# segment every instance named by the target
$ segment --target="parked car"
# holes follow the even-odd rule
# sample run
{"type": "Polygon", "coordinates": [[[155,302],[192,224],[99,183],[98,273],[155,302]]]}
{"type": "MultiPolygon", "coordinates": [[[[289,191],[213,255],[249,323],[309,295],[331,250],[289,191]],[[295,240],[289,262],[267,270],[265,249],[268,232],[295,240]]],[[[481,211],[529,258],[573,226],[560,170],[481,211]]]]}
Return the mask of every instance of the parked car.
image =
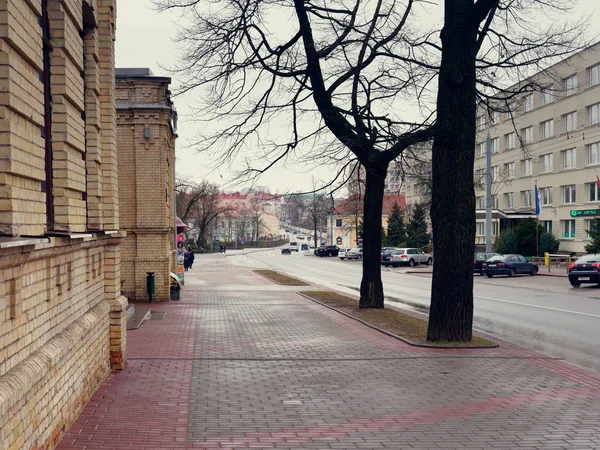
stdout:
{"type": "Polygon", "coordinates": [[[390,256],[390,262],[392,266],[398,266],[405,265],[413,267],[417,264],[422,264],[433,265],[433,259],[431,255],[424,253],[421,249],[413,248],[400,248],[402,249],[393,250],[390,256]]]}
{"type": "Polygon", "coordinates": [[[341,260],[348,259],[358,259],[362,258],[362,248],[344,248],[339,250],[339,252],[338,256],[339,256],[341,260]]]}
{"type": "Polygon", "coordinates": [[[281,250],[281,254],[290,254],[291,256],[291,249],[289,248],[282,248],[281,250]]]}
{"type": "Polygon", "coordinates": [[[385,247],[382,249],[381,256],[381,264],[386,267],[392,265],[390,261],[391,255],[394,250],[399,250],[398,248],[394,247],[385,247]]]}
{"type": "Polygon", "coordinates": [[[319,247],[317,250],[317,256],[323,257],[326,256],[338,256],[339,252],[339,248],[337,246],[333,245],[328,245],[323,247],[319,247]]]}
{"type": "Polygon", "coordinates": [[[595,283],[600,284],[600,254],[588,254],[577,259],[574,263],[569,265],[568,270],[568,276],[570,284],[575,288],[579,288],[582,283],[595,283]]]}
{"type": "Polygon", "coordinates": [[[489,253],[479,252],[474,254],[474,256],[473,271],[480,274],[481,275],[483,275],[482,268],[483,263],[485,262],[494,256],[500,255],[497,253],[489,253]]]}
{"type": "Polygon", "coordinates": [[[320,249],[324,249],[325,246],[322,246],[315,248],[313,252],[313,253],[315,256],[319,256],[319,251],[320,249]]]}
{"type": "Polygon", "coordinates": [[[523,255],[510,254],[505,255],[496,255],[492,257],[486,262],[482,264],[482,271],[490,278],[496,275],[508,275],[510,278],[518,274],[526,274],[535,275],[538,273],[539,269],[537,265],[529,261],[523,255]]]}

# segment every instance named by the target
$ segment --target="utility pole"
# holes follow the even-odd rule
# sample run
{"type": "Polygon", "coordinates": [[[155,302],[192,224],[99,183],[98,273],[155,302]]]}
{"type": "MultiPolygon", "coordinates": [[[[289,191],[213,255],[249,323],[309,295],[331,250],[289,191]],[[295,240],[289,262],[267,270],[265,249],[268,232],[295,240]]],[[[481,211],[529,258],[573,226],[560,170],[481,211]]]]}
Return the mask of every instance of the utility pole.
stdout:
{"type": "Polygon", "coordinates": [[[334,214],[333,214],[335,206],[334,203],[333,193],[330,194],[331,204],[330,224],[330,245],[334,245],[333,228],[333,226],[334,214]]]}
{"type": "Polygon", "coordinates": [[[490,253],[492,250],[492,184],[491,161],[491,153],[492,147],[490,134],[488,131],[486,143],[486,219],[485,226],[486,248],[486,252],[490,253]]]}

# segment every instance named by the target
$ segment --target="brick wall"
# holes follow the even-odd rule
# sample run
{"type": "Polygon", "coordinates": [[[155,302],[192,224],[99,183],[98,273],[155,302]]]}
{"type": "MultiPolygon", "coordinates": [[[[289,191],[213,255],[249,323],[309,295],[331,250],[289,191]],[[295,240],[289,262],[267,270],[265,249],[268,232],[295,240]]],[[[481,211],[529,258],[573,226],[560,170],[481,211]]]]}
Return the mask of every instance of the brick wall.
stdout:
{"type": "Polygon", "coordinates": [[[120,225],[127,233],[122,249],[121,277],[123,281],[123,293],[132,301],[148,301],[146,289],[146,272],[154,272],[156,290],[152,300],[163,301],[169,300],[169,272],[173,272],[174,250],[173,174],[175,137],[171,122],[173,112],[168,90],[170,79],[162,77],[156,77],[148,73],[142,74],[117,75],[117,130],[119,154],[120,206],[120,225]]]}
{"type": "Polygon", "coordinates": [[[115,0],[13,0],[0,3],[0,381],[0,449],[52,449],[111,369],[123,368],[126,361],[125,313],[127,302],[120,292],[121,236],[108,231],[118,229],[118,201],[114,59],[115,0]],[[48,19],[49,40],[54,50],[44,58],[43,39],[46,12],[48,19]]]}

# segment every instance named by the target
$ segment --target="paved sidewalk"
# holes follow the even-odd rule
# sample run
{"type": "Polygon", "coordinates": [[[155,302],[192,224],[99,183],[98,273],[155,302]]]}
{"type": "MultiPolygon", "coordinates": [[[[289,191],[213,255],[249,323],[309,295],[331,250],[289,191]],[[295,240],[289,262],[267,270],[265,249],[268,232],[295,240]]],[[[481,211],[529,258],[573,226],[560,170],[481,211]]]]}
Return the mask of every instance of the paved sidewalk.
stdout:
{"type": "Polygon", "coordinates": [[[412,347],[295,294],[297,289],[275,285],[246,269],[230,265],[225,257],[198,255],[193,271],[186,273],[186,287],[180,302],[152,305],[152,310],[167,312],[163,320],[152,320],[128,334],[128,364],[125,370],[111,374],[60,443],[58,449],[194,449],[198,448],[373,449],[600,449],[600,375],[509,344],[486,350],[437,350],[412,347]]]}

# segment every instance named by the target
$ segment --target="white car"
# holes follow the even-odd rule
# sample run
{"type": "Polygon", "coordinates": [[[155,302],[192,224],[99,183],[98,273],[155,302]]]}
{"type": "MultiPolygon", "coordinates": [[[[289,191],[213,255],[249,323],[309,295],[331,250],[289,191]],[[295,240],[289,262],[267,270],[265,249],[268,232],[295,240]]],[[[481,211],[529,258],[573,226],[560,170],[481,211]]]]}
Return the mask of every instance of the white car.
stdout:
{"type": "Polygon", "coordinates": [[[393,251],[390,257],[390,265],[397,267],[401,265],[406,265],[413,267],[418,264],[433,265],[433,259],[431,255],[424,253],[421,249],[413,248],[401,248],[393,251]]]}
{"type": "Polygon", "coordinates": [[[361,248],[348,248],[344,249],[340,249],[338,256],[339,256],[341,260],[348,259],[361,259],[363,254],[363,249],[361,248]]]}

